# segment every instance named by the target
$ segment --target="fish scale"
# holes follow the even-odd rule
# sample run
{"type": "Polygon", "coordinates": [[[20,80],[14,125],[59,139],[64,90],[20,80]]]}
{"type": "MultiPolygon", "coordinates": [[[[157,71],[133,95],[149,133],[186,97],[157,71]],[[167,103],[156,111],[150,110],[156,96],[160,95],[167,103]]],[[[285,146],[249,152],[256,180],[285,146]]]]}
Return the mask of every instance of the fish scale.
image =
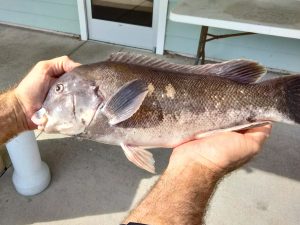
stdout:
{"type": "Polygon", "coordinates": [[[261,82],[257,81],[267,72],[264,67],[255,62],[247,60],[234,60],[222,63],[201,65],[196,66],[175,64],[142,55],[119,52],[112,54],[108,60],[102,62],[80,66],[59,78],[51,88],[41,110],[34,115],[33,120],[40,128],[49,133],[61,133],[69,135],[75,135],[99,142],[121,146],[127,158],[138,166],[154,173],[154,161],[151,153],[144,149],[155,147],[171,148],[188,141],[221,132],[240,130],[263,125],[271,121],[295,124],[300,122],[300,76],[289,76],[261,82]],[[57,92],[56,86],[60,86],[60,92],[57,92]]]}
{"type": "MultiPolygon", "coordinates": [[[[246,123],[251,111],[245,114],[239,113],[253,105],[257,107],[276,107],[272,102],[266,101],[263,97],[258,95],[258,92],[263,92],[263,88],[257,85],[249,85],[241,84],[219,77],[192,75],[188,76],[178,73],[160,72],[159,76],[150,69],[125,64],[117,66],[125,68],[117,72],[118,81],[123,80],[123,84],[134,79],[142,79],[147,83],[153,84],[155,89],[152,96],[147,96],[144,100],[138,111],[130,118],[120,123],[113,127],[107,126],[107,122],[99,124],[97,118],[90,128],[94,131],[95,136],[89,138],[111,140],[114,142],[106,141],[111,144],[119,144],[114,141],[120,141],[140,146],[146,146],[150,138],[152,146],[160,146],[164,144],[170,147],[175,146],[183,140],[192,139],[195,133],[210,131],[215,129],[224,128],[237,124],[246,123]],[[166,97],[166,93],[165,89],[170,83],[176,91],[174,99],[166,97]],[[154,130],[164,130],[164,134],[160,135],[161,138],[156,137],[154,130]],[[225,113],[229,110],[233,110],[238,113],[233,114],[234,119],[225,113]],[[188,124],[187,129],[180,129],[181,124],[188,124]],[[193,121],[185,115],[188,114],[193,114],[193,121]],[[154,102],[159,102],[158,108],[152,106],[154,102]],[[138,129],[139,135],[130,135],[138,129]],[[99,136],[100,131],[104,131],[104,137],[99,136]],[[180,115],[179,118],[174,117],[176,112],[180,115]],[[242,89],[244,91],[244,95],[239,94],[242,89]],[[221,104],[220,108],[216,108],[216,104],[221,104]],[[255,93],[255,98],[248,98],[255,93]],[[220,118],[215,123],[217,115],[220,118]],[[146,136],[146,140],[139,137],[146,136]],[[126,75],[121,72],[126,70],[126,75]],[[212,122],[208,123],[209,119],[212,122]],[[126,136],[127,138],[120,138],[126,136]]],[[[106,75],[104,71],[100,74],[95,74],[104,86],[106,75]]],[[[259,119],[259,115],[255,112],[251,112],[256,114],[254,120],[259,119]]],[[[104,67],[114,67],[113,63],[104,67]]],[[[110,79],[108,79],[107,86],[109,86],[110,79]]],[[[112,92],[117,91],[117,87],[112,92]]]]}

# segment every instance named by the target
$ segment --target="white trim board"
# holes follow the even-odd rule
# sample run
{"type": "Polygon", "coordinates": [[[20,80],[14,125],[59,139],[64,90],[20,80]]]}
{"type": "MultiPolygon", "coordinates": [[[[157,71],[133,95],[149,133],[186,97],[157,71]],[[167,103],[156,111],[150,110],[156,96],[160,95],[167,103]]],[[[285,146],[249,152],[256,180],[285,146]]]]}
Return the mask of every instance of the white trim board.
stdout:
{"type": "Polygon", "coordinates": [[[163,55],[164,51],[165,39],[166,30],[167,14],[168,4],[168,0],[160,0],[159,3],[157,28],[156,47],[156,54],[158,54],[163,55]]]}
{"type": "Polygon", "coordinates": [[[88,40],[88,27],[86,11],[86,1],[84,0],[77,0],[78,12],[79,17],[80,31],[81,40],[88,40]]]}
{"type": "Polygon", "coordinates": [[[0,21],[0,24],[3,25],[8,26],[17,27],[21,29],[26,29],[36,31],[48,33],[51,33],[65,36],[70,37],[79,38],[79,35],[77,34],[65,32],[42,28],[34,27],[26,25],[13,23],[4,21],[0,21]]]}

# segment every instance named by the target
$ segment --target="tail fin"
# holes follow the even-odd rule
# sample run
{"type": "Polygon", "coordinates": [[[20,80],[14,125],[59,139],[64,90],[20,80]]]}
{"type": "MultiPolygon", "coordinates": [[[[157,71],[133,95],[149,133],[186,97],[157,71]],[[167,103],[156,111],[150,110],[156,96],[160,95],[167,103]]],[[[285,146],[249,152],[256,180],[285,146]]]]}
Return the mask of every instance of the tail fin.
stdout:
{"type": "Polygon", "coordinates": [[[263,92],[271,94],[264,96],[266,101],[270,101],[265,98],[269,98],[274,104],[273,106],[275,107],[277,111],[284,115],[285,118],[283,118],[277,121],[284,121],[288,123],[292,122],[300,124],[300,75],[290,75],[288,76],[282,76],[282,77],[264,81],[257,84],[265,88],[263,92]]]}
{"type": "Polygon", "coordinates": [[[288,112],[289,118],[299,124],[300,124],[300,76],[294,75],[295,76],[290,76],[286,77],[286,81],[283,84],[285,95],[286,104],[288,112]]]}

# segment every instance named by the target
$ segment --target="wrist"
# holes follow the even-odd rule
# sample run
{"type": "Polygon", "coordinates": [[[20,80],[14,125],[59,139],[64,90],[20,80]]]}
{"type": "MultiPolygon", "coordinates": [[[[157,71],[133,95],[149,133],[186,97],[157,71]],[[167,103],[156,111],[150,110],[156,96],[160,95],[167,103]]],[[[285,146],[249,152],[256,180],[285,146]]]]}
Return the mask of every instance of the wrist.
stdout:
{"type": "Polygon", "coordinates": [[[2,131],[0,135],[0,144],[5,142],[19,133],[28,129],[28,126],[25,113],[24,112],[21,105],[16,97],[14,93],[15,92],[11,90],[1,95],[0,96],[0,125],[2,129],[2,131]]]}
{"type": "Polygon", "coordinates": [[[208,178],[217,179],[219,179],[226,174],[225,169],[223,169],[213,164],[210,163],[212,162],[207,162],[204,160],[198,161],[200,160],[191,160],[187,161],[183,160],[179,161],[173,161],[171,159],[165,171],[165,173],[169,174],[173,174],[174,176],[181,175],[184,173],[188,175],[188,174],[192,174],[193,177],[195,174],[199,174],[201,177],[201,174],[205,173],[206,174],[208,178]]]}
{"type": "Polygon", "coordinates": [[[173,152],[168,165],[167,170],[180,171],[185,170],[183,169],[190,170],[200,170],[200,171],[204,169],[210,171],[216,176],[220,176],[220,177],[226,174],[227,169],[222,167],[210,160],[206,157],[199,154],[195,155],[183,154],[176,154],[179,152],[173,152]]]}
{"type": "Polygon", "coordinates": [[[29,117],[27,117],[27,114],[25,108],[19,98],[16,92],[16,90],[12,90],[14,91],[11,91],[11,97],[13,104],[12,103],[14,110],[13,108],[16,118],[16,120],[18,124],[18,129],[20,129],[20,132],[27,130],[30,130],[29,125],[30,121],[31,122],[29,117]]]}
{"type": "Polygon", "coordinates": [[[28,127],[28,123],[26,115],[23,107],[21,103],[17,97],[14,90],[8,92],[8,103],[11,104],[12,117],[13,117],[15,121],[14,123],[16,132],[19,133],[29,129],[28,127]]]}

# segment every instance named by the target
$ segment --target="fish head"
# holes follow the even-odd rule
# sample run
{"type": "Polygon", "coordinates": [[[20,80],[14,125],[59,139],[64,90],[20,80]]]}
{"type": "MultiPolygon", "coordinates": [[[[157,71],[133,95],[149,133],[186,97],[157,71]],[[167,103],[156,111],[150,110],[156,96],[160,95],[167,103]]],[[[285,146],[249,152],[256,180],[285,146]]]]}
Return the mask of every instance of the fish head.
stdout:
{"type": "Polygon", "coordinates": [[[89,124],[99,106],[103,103],[103,99],[99,90],[99,88],[93,80],[89,80],[83,77],[73,73],[72,72],[66,73],[54,82],[49,91],[41,109],[34,114],[31,119],[37,125],[39,129],[44,131],[47,133],[59,133],[69,135],[74,135],[82,133],[89,124]]]}

